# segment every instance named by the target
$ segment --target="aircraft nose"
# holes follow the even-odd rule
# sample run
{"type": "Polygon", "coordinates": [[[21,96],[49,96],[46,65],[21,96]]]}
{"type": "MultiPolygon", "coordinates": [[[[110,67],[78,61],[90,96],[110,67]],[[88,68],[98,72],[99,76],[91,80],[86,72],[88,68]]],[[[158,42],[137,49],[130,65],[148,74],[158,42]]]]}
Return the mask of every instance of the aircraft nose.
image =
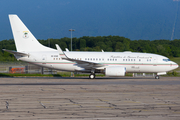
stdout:
{"type": "Polygon", "coordinates": [[[175,69],[179,67],[179,66],[176,62],[175,65],[175,69]]]}
{"type": "Polygon", "coordinates": [[[177,65],[177,69],[179,67],[178,63],[177,65]]]}

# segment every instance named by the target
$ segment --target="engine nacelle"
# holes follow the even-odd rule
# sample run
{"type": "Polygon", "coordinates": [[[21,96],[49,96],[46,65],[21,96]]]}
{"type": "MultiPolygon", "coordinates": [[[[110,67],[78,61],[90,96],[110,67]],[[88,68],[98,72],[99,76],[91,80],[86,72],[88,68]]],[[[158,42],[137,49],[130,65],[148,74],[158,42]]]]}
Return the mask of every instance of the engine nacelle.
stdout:
{"type": "Polygon", "coordinates": [[[125,76],[126,70],[126,68],[121,66],[109,66],[111,67],[107,67],[105,70],[105,75],[108,76],[125,76]]]}

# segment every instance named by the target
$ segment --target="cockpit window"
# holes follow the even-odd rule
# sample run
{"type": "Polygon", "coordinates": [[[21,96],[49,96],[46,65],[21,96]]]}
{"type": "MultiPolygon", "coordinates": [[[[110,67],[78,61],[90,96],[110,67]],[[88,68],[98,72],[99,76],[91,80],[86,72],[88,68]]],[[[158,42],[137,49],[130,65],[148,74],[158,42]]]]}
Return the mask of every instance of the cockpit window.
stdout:
{"type": "Polygon", "coordinates": [[[169,59],[163,59],[163,61],[167,62],[171,60],[169,59]]]}

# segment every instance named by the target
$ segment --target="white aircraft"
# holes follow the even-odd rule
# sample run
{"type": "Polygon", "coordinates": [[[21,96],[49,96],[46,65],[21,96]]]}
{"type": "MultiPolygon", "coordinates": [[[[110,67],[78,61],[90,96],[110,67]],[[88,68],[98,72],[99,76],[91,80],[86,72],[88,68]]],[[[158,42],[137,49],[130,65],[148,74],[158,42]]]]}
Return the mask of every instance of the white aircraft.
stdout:
{"type": "Polygon", "coordinates": [[[17,60],[19,60],[34,64],[39,66],[65,71],[79,72],[90,73],[89,78],[94,79],[96,73],[103,73],[107,76],[125,76],[125,72],[132,73],[156,73],[156,79],[159,79],[159,75],[164,75],[168,71],[178,68],[178,64],[170,60],[166,57],[160,55],[147,53],[128,52],[76,52],[74,51],[72,52],[68,50],[63,52],[60,47],[56,44],[57,50],[42,45],[38,41],[29,30],[22,22],[17,15],[9,15],[10,22],[14,38],[17,51],[3,50],[11,53],[15,56],[17,60]]]}

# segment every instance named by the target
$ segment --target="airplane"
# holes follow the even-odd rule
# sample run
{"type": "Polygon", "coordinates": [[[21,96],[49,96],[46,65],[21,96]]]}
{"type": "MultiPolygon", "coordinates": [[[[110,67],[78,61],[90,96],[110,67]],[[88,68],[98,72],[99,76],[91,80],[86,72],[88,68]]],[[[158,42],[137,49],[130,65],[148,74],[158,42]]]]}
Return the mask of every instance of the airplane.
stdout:
{"type": "Polygon", "coordinates": [[[9,50],[3,49],[3,50],[13,54],[17,60],[25,61],[26,62],[43,67],[64,71],[76,72],[89,73],[89,78],[94,80],[96,73],[102,73],[106,76],[116,77],[125,76],[126,73],[156,73],[155,79],[159,79],[161,75],[165,75],[169,71],[173,70],[179,67],[178,64],[172,61],[166,57],[161,55],[149,53],[142,53],[126,51],[124,52],[103,52],[105,51],[100,52],[70,51],[67,48],[64,52],[56,43],[56,49],[50,48],[42,45],[38,41],[17,15],[13,14],[9,16],[10,23],[12,30],[13,36],[15,41],[16,51],[9,50]]]}

